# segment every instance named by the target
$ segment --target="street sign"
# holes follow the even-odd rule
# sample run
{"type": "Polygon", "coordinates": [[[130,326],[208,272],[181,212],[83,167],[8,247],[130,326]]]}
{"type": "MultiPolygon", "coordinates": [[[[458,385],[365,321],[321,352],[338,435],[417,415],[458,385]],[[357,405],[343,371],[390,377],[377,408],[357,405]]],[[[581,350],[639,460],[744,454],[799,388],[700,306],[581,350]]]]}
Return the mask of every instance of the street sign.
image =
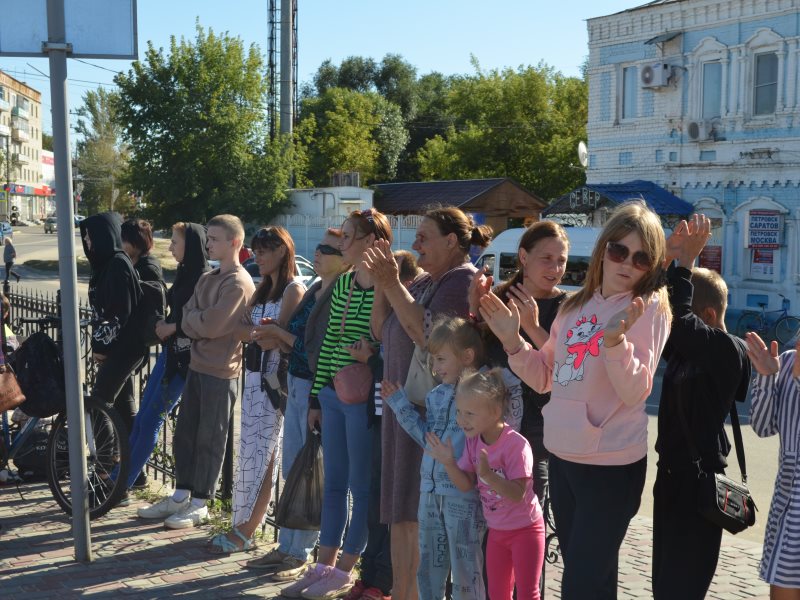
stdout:
{"type": "MultiPolygon", "coordinates": [[[[72,46],[68,56],[74,58],[103,58],[136,59],[138,55],[135,0],[64,0],[66,42],[72,46]]],[[[24,56],[47,57],[42,45],[48,41],[47,14],[47,0],[0,0],[0,56],[24,56]]]]}

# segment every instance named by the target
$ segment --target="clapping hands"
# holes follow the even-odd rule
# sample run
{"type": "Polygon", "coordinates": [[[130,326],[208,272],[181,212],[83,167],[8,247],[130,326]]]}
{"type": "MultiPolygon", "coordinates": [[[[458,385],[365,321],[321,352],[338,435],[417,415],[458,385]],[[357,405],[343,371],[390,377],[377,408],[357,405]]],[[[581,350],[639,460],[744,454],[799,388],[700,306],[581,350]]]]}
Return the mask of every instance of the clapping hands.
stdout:
{"type": "Polygon", "coordinates": [[[399,284],[399,266],[392,252],[390,242],[384,239],[376,239],[372,247],[365,250],[362,256],[363,265],[372,276],[376,286],[384,288],[388,288],[395,284],[399,284]]]}
{"type": "MultiPolygon", "coordinates": [[[[757,333],[753,332],[746,333],[747,350],[748,356],[753,366],[759,374],[766,376],[778,373],[780,369],[780,360],[778,352],[778,345],[777,341],[772,341],[768,346],[757,333]]],[[[797,371],[800,370],[800,361],[795,360],[793,368],[793,376],[796,377],[800,376],[797,371]]],[[[797,347],[800,348],[800,340],[797,347]]]]}
{"type": "Polygon", "coordinates": [[[426,435],[427,446],[424,451],[431,456],[437,461],[445,465],[451,465],[456,463],[453,450],[452,442],[449,438],[443,441],[434,433],[428,432],[426,435]]]}
{"type": "Polygon", "coordinates": [[[519,348],[523,341],[519,334],[520,322],[520,312],[513,299],[509,301],[507,307],[493,292],[489,291],[480,298],[480,313],[484,320],[501,343],[505,349],[519,348]]]}
{"type": "Polygon", "coordinates": [[[642,297],[635,297],[628,307],[612,316],[609,320],[604,331],[603,345],[607,348],[613,347],[617,345],[621,342],[624,335],[644,313],[645,306],[642,297]]]}
{"type": "Polygon", "coordinates": [[[667,265],[677,258],[681,266],[691,269],[694,262],[700,254],[711,236],[711,220],[703,214],[694,214],[689,221],[681,221],[667,240],[667,253],[666,257],[667,265]]]}

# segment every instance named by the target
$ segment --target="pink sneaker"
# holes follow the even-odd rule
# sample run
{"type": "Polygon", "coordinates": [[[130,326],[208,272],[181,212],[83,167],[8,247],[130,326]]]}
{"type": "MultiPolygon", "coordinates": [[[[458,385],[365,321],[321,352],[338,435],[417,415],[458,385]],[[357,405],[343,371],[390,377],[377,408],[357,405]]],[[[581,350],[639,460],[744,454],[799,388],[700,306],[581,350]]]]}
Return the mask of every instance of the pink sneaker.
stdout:
{"type": "Polygon", "coordinates": [[[343,600],[360,600],[366,588],[366,587],[362,580],[357,580],[346,596],[344,596],[343,600]]]}
{"type": "Polygon", "coordinates": [[[361,600],[391,600],[391,596],[384,596],[383,592],[379,588],[371,587],[363,590],[361,597],[360,595],[361,600]]]}
{"type": "Polygon", "coordinates": [[[287,598],[303,598],[302,593],[313,584],[319,581],[332,567],[316,564],[308,567],[303,576],[295,582],[281,590],[281,596],[287,598]]]}
{"type": "Polygon", "coordinates": [[[350,573],[331,567],[326,567],[328,570],[314,583],[302,592],[302,598],[309,600],[330,600],[343,597],[348,593],[353,584],[350,573]]]}

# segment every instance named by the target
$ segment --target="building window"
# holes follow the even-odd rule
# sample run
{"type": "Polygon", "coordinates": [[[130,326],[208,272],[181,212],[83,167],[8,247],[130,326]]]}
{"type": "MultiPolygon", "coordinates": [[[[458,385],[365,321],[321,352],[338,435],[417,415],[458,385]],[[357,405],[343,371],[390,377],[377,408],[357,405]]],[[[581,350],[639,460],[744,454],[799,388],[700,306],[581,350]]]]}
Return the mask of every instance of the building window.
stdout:
{"type": "Polygon", "coordinates": [[[669,161],[672,162],[676,162],[677,160],[677,152],[673,151],[669,152],[669,161]]]}
{"type": "Polygon", "coordinates": [[[664,154],[663,150],[660,150],[660,149],[655,151],[655,161],[656,163],[660,163],[664,162],[664,154]]]}
{"type": "Polygon", "coordinates": [[[702,150],[700,153],[700,161],[716,161],[716,151],[712,150],[702,150]]]}
{"type": "Polygon", "coordinates": [[[619,165],[623,166],[632,165],[632,152],[621,152],[618,157],[619,165]]]}
{"type": "Polygon", "coordinates": [[[778,59],[776,53],[764,53],[755,55],[754,100],[754,115],[767,115],[774,114],[776,108],[777,92],[778,66],[778,59]]]}
{"type": "Polygon", "coordinates": [[[709,119],[717,118],[721,116],[722,73],[722,66],[720,62],[708,62],[703,64],[702,112],[702,119],[709,119]]]}
{"type": "Polygon", "coordinates": [[[623,69],[622,114],[623,119],[633,118],[637,116],[637,107],[638,75],[638,71],[637,67],[627,67],[623,69]]]}

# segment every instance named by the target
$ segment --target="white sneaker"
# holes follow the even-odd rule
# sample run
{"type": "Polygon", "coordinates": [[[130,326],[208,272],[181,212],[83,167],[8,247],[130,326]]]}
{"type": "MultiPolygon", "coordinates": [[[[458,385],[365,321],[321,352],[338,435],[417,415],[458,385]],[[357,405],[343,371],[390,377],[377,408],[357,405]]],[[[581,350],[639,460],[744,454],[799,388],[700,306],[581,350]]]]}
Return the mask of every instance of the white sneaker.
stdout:
{"type": "Polygon", "coordinates": [[[167,497],[153,505],[146,505],[137,509],[137,513],[140,518],[149,519],[164,519],[180,511],[181,509],[190,504],[191,500],[188,496],[183,502],[175,502],[171,497],[167,497]]]}
{"type": "Polygon", "coordinates": [[[194,505],[189,502],[186,506],[182,507],[178,512],[167,518],[164,522],[165,527],[172,529],[181,529],[190,528],[199,525],[208,521],[208,510],[206,505],[198,506],[194,505]]]}

